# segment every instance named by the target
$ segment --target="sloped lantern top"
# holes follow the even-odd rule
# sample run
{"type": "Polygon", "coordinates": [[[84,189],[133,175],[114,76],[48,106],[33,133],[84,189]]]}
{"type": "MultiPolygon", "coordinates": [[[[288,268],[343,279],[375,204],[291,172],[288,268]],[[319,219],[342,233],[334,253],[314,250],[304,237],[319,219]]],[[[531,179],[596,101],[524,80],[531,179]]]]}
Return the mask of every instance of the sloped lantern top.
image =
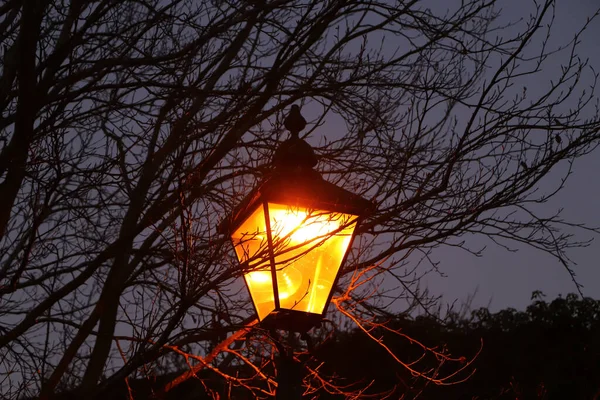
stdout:
{"type": "Polygon", "coordinates": [[[275,171],[273,175],[252,191],[239,206],[234,209],[230,217],[223,221],[219,230],[224,233],[233,231],[261,204],[265,202],[275,203],[337,212],[356,215],[361,217],[371,212],[374,207],[373,203],[349,191],[335,185],[323,179],[318,172],[311,170],[299,170],[294,172],[286,171],[275,171]]]}

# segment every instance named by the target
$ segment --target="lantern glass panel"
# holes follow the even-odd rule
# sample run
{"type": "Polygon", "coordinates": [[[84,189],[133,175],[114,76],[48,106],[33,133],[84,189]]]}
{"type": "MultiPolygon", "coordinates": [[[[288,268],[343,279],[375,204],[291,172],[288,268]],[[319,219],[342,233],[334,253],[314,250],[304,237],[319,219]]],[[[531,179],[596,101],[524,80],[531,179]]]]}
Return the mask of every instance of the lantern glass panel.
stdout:
{"type": "Polygon", "coordinates": [[[266,231],[266,221],[264,213],[264,209],[262,205],[244,221],[241,225],[232,235],[232,240],[238,258],[241,264],[246,263],[245,269],[250,270],[244,276],[246,282],[260,320],[263,320],[269,313],[275,309],[274,295],[269,257],[267,236],[266,231]]]}
{"type": "Polygon", "coordinates": [[[283,308],[319,314],[323,313],[339,269],[347,252],[357,220],[355,215],[269,203],[269,216],[272,235],[280,307],[283,308]]]}

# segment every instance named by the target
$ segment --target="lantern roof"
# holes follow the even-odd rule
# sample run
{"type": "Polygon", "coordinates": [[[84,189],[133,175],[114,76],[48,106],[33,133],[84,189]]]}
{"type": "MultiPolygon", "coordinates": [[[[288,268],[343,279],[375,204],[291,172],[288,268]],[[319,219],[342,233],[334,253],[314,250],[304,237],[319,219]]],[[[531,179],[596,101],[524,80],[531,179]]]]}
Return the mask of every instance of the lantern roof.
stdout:
{"type": "Polygon", "coordinates": [[[332,211],[362,216],[373,209],[373,203],[347,190],[337,186],[323,179],[319,173],[313,170],[303,170],[295,173],[284,173],[276,171],[260,185],[253,189],[240,205],[235,208],[230,217],[223,221],[220,227],[220,232],[229,232],[234,229],[252,212],[263,202],[267,202],[332,211]]]}

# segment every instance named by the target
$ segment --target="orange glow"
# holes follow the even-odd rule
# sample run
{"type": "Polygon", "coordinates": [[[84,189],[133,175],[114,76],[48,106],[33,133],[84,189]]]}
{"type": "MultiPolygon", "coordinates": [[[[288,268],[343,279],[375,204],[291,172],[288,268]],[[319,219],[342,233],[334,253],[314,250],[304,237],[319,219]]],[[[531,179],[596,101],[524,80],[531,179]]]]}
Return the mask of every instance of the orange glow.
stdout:
{"type": "Polygon", "coordinates": [[[260,320],[264,319],[269,313],[275,309],[274,295],[271,274],[268,261],[269,255],[267,245],[266,226],[263,207],[261,206],[251,215],[242,224],[232,235],[232,239],[238,259],[242,264],[247,263],[244,268],[251,271],[245,274],[245,279],[258,314],[260,320]]]}
{"type": "MultiPolygon", "coordinates": [[[[279,307],[318,314],[323,312],[337,274],[349,245],[356,222],[356,216],[348,214],[302,208],[269,203],[268,208],[273,244],[279,307]]],[[[264,319],[275,307],[274,295],[267,243],[266,221],[263,209],[261,206],[233,233],[232,238],[240,263],[246,263],[250,271],[244,275],[260,319],[264,319]]]]}

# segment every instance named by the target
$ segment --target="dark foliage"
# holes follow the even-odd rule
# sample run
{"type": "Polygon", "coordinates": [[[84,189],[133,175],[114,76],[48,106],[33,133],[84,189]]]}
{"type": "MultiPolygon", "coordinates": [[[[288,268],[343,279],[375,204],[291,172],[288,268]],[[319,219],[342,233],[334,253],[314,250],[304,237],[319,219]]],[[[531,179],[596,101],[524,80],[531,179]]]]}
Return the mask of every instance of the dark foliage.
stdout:
{"type": "MultiPolygon", "coordinates": [[[[443,323],[436,318],[428,316],[411,319],[399,315],[388,327],[400,330],[409,337],[419,339],[423,344],[432,346],[444,344],[452,354],[471,355],[479,354],[472,364],[473,375],[463,383],[449,386],[422,385],[375,343],[359,331],[342,334],[321,349],[318,356],[326,360],[327,368],[353,382],[360,380],[373,382],[368,392],[376,393],[395,391],[391,398],[412,398],[419,393],[421,399],[590,399],[600,394],[600,301],[571,294],[566,297],[547,302],[537,297],[525,312],[508,308],[493,314],[484,308],[474,311],[469,319],[452,315],[443,323]]],[[[383,339],[395,354],[403,355],[403,358],[416,360],[421,354],[412,342],[380,328],[372,334],[383,339]]]]}

